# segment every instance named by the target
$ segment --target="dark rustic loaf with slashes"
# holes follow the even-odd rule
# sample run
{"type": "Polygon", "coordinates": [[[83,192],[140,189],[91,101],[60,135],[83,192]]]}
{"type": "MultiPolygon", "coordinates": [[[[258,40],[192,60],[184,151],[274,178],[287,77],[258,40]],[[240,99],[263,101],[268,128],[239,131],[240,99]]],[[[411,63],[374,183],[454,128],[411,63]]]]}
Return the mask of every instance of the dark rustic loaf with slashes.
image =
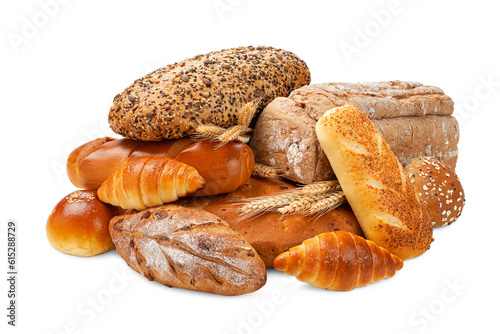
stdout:
{"type": "Polygon", "coordinates": [[[109,113],[109,122],[113,131],[129,139],[152,141],[181,137],[195,133],[199,124],[212,124],[224,127],[229,127],[237,123],[239,111],[245,104],[261,98],[261,109],[276,97],[287,96],[293,90],[310,83],[310,75],[307,65],[293,53],[283,50],[270,47],[239,47],[200,55],[159,69],[136,81],[115,98],[109,113]]]}
{"type": "Polygon", "coordinates": [[[202,209],[188,208],[175,205],[166,205],[130,214],[114,217],[109,224],[110,234],[118,252],[131,268],[148,278],[168,286],[207,292],[224,295],[238,295],[259,290],[266,282],[266,271],[264,263],[255,250],[243,237],[220,218],[202,209]]]}

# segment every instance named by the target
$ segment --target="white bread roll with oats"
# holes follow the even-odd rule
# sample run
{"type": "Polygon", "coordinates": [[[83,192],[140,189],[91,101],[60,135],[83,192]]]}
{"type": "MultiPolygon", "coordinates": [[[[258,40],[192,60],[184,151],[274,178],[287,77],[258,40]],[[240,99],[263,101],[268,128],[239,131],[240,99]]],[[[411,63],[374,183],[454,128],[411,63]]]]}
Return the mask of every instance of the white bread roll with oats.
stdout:
{"type": "Polygon", "coordinates": [[[420,256],[429,248],[432,241],[432,227],[428,213],[421,199],[410,182],[403,167],[368,117],[359,109],[351,104],[326,111],[316,124],[316,133],[322,149],[326,154],[331,165],[367,239],[371,240],[399,257],[403,260],[420,256]]]}

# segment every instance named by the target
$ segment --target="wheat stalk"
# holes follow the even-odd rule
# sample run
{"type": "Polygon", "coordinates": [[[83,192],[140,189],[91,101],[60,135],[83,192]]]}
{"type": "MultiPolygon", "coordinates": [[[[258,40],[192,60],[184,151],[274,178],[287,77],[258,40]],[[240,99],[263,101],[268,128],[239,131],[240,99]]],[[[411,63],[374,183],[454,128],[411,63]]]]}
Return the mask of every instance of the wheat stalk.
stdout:
{"type": "Polygon", "coordinates": [[[296,190],[302,194],[316,194],[323,193],[331,191],[336,191],[341,189],[340,184],[337,180],[333,180],[329,181],[326,181],[318,182],[303,186],[299,188],[296,190]]]}
{"type": "Polygon", "coordinates": [[[281,170],[270,166],[266,166],[262,164],[256,163],[253,170],[252,175],[256,177],[263,178],[272,178],[274,179],[279,178],[279,174],[281,170]]]}
{"type": "Polygon", "coordinates": [[[212,124],[202,124],[197,127],[195,136],[199,136],[201,138],[216,138],[221,135],[226,131],[226,129],[216,125],[212,124]]]}
{"type": "Polygon", "coordinates": [[[252,129],[249,128],[242,125],[237,124],[227,129],[220,135],[219,135],[217,139],[222,142],[227,142],[238,139],[238,137],[251,131],[252,129]]]}
{"type": "Polygon", "coordinates": [[[239,209],[243,216],[251,216],[259,214],[263,212],[272,211],[279,208],[289,204],[295,201],[296,197],[295,193],[285,192],[283,194],[272,196],[264,196],[256,198],[252,198],[241,201],[243,202],[247,202],[246,204],[242,204],[239,209]]]}
{"type": "Polygon", "coordinates": [[[277,195],[265,196],[242,200],[239,209],[241,213],[240,219],[244,219],[272,211],[276,211],[284,215],[296,213],[313,214],[317,214],[321,215],[329,211],[334,209],[346,201],[338,181],[325,181],[304,186],[287,191],[277,195]]]}
{"type": "Polygon", "coordinates": [[[201,124],[197,127],[195,132],[192,136],[196,140],[207,139],[217,140],[222,143],[216,147],[222,146],[228,142],[236,140],[247,143],[251,137],[247,134],[252,131],[250,124],[261,102],[262,98],[246,103],[239,111],[237,124],[228,128],[224,128],[214,124],[201,124]]]}
{"type": "Polygon", "coordinates": [[[261,98],[256,99],[248,103],[246,103],[240,111],[238,117],[238,124],[243,126],[245,127],[249,127],[252,120],[262,100],[262,96],[261,98]]]}
{"type": "Polygon", "coordinates": [[[281,214],[286,215],[292,214],[300,212],[307,213],[311,206],[312,206],[317,202],[329,196],[329,193],[319,193],[315,194],[312,194],[304,196],[297,200],[276,210],[281,214]]]}
{"type": "Polygon", "coordinates": [[[308,215],[317,214],[321,215],[331,210],[335,209],[339,206],[346,202],[345,194],[341,191],[336,191],[329,194],[324,198],[318,201],[312,205],[306,210],[308,215]]]}

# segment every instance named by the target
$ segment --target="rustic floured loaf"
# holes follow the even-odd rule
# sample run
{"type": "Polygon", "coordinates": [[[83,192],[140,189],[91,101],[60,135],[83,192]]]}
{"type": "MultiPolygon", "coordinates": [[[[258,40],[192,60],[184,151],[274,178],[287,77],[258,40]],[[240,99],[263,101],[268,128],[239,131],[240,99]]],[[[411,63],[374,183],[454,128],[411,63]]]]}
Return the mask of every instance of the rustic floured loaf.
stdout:
{"type": "Polygon", "coordinates": [[[200,55],[159,69],[137,80],[120,94],[116,96],[109,113],[109,122],[113,131],[129,139],[152,141],[181,137],[195,133],[199,124],[212,124],[224,127],[228,127],[237,124],[240,109],[247,103],[261,99],[261,107],[265,106],[277,96],[286,96],[293,90],[309,83],[310,74],[306,64],[293,53],[283,50],[270,47],[239,47],[200,55]]]}
{"type": "Polygon", "coordinates": [[[299,213],[287,215],[283,215],[277,212],[267,212],[248,219],[242,219],[238,204],[243,200],[264,196],[277,195],[297,187],[293,183],[282,180],[272,179],[261,179],[252,177],[247,183],[231,193],[220,196],[184,198],[179,200],[176,204],[191,207],[201,208],[218,216],[243,235],[246,239],[257,251],[267,267],[273,267],[273,260],[281,253],[286,251],[291,247],[297,246],[307,239],[323,233],[341,230],[350,232],[363,237],[363,233],[349,205],[345,204],[318,217],[313,215],[309,216],[299,213]]]}
{"type": "Polygon", "coordinates": [[[432,227],[430,218],[422,200],[411,183],[403,167],[368,117],[358,108],[352,105],[345,106],[332,109],[323,114],[316,126],[316,132],[318,139],[332,166],[348,201],[352,208],[367,239],[371,240],[403,260],[421,255],[429,248],[432,241],[432,227]]]}
{"type": "Polygon", "coordinates": [[[265,108],[260,115],[255,127],[250,145],[254,151],[257,163],[275,167],[282,171],[285,178],[305,184],[331,179],[335,177],[328,161],[317,140],[314,128],[317,121],[325,111],[349,103],[355,105],[368,115],[400,161],[404,166],[414,158],[422,156],[433,156],[453,168],[457,162],[459,134],[458,123],[452,115],[454,102],[438,88],[413,82],[392,81],[387,82],[356,84],[340,83],[315,84],[302,87],[292,92],[289,97],[278,97],[265,108]]]}
{"type": "Polygon", "coordinates": [[[166,205],[130,214],[116,217],[111,220],[109,227],[111,237],[119,253],[129,266],[149,279],[156,281],[168,286],[226,295],[238,295],[255,291],[262,287],[266,281],[266,270],[264,264],[253,247],[238,233],[219,217],[200,209],[182,207],[174,205],[166,205]]]}

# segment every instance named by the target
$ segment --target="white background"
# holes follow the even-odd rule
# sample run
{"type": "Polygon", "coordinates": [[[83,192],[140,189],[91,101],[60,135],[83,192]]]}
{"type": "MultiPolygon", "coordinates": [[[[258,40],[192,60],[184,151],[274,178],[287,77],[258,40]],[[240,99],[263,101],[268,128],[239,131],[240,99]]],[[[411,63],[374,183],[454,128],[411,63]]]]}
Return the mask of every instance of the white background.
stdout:
{"type": "Polygon", "coordinates": [[[301,333],[318,331],[336,333],[394,333],[497,332],[500,292],[497,273],[499,221],[497,211],[499,182],[495,157],[497,153],[500,92],[499,43],[500,22],[494,1],[377,0],[353,1],[262,1],[249,0],[162,1],[25,0],[3,2],[0,6],[1,181],[0,314],[2,333],[70,333],[150,332],[167,333],[301,333]],[[467,202],[463,216],[449,227],[435,229],[435,241],[429,251],[419,258],[406,261],[404,267],[394,278],[346,293],[330,292],[308,286],[273,270],[268,272],[268,283],[256,293],[235,297],[227,297],[169,288],[150,282],[130,269],[115,251],[92,258],[81,258],[65,255],[53,249],[45,237],[45,221],[55,204],[74,189],[63,170],[67,154],[79,144],[99,136],[113,135],[106,123],[107,113],[114,97],[134,80],[159,67],[208,51],[246,45],[267,45],[287,49],[305,60],[311,71],[313,83],[336,81],[356,82],[360,81],[411,80],[441,87],[454,101],[461,128],[460,150],[457,171],[464,185],[467,202]],[[13,218],[18,224],[18,271],[17,328],[7,327],[7,298],[6,223],[13,218]],[[348,44],[354,53],[348,55],[342,51],[348,44]]]}

